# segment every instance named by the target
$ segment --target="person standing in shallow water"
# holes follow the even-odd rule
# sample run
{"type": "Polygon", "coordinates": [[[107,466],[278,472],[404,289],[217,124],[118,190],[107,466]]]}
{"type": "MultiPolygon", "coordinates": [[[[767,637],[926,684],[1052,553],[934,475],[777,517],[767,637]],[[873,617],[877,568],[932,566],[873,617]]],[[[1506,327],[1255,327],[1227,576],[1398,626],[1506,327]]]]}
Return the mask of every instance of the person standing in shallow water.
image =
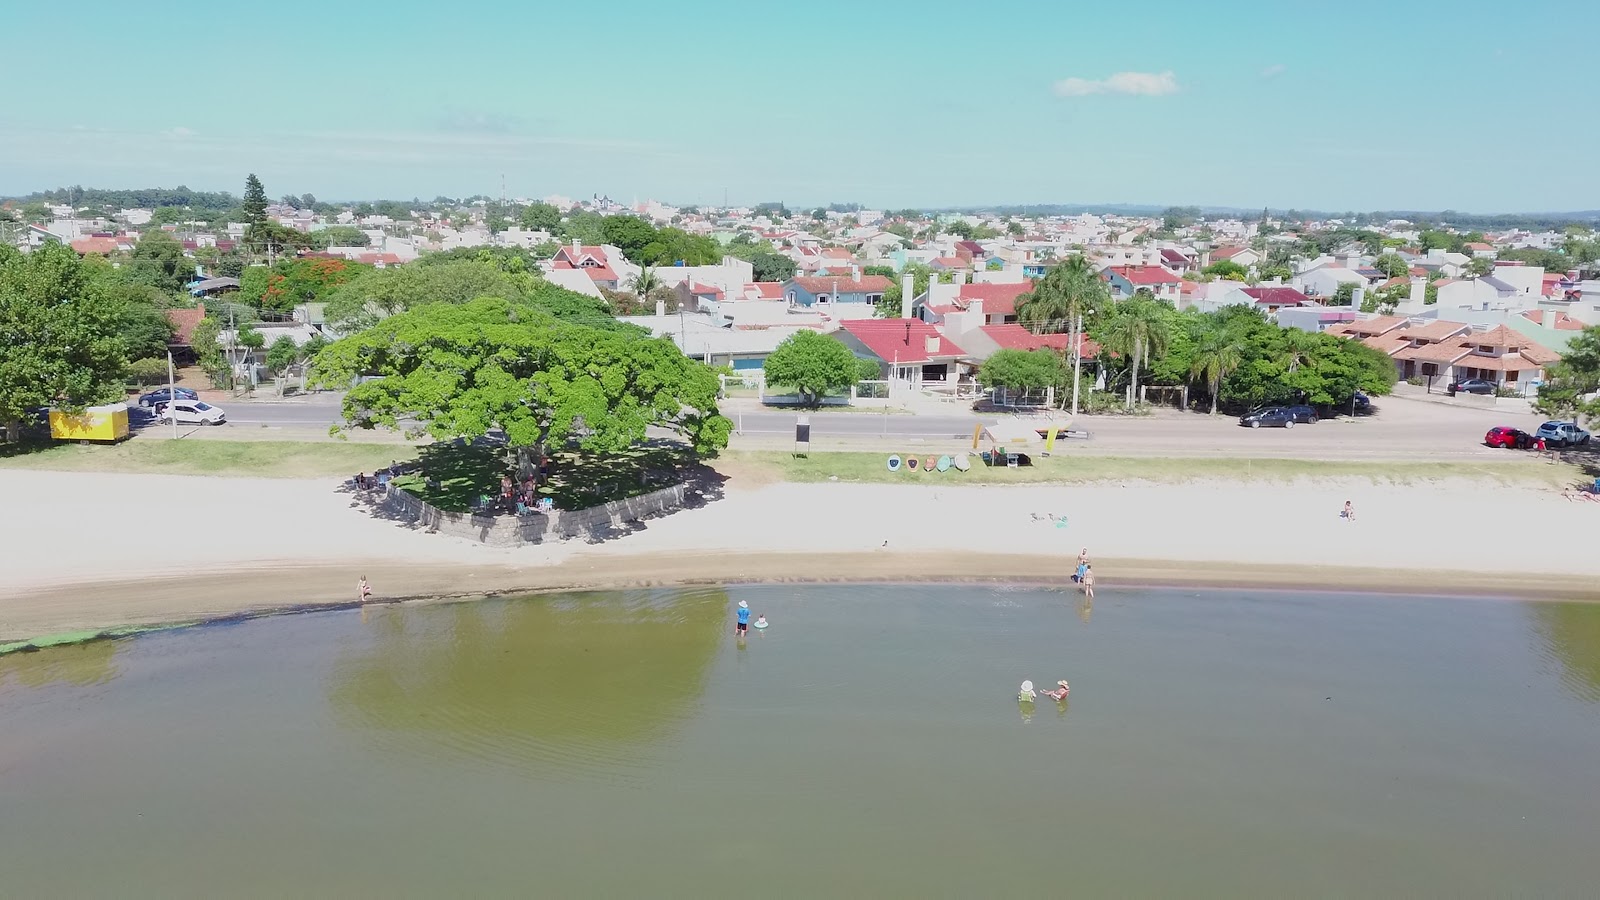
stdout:
{"type": "Polygon", "coordinates": [[[738,604],[736,627],[736,636],[742,638],[747,635],[750,617],[750,610],[746,601],[741,600],[738,604]]]}

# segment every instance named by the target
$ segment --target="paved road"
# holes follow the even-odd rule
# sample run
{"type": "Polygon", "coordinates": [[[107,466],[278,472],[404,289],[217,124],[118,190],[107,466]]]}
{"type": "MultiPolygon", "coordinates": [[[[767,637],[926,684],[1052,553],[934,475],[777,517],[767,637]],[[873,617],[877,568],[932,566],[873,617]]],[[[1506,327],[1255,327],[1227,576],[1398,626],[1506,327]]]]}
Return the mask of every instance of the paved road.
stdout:
{"type": "MultiPolygon", "coordinates": [[[[1144,417],[1084,417],[1074,426],[1092,433],[1091,440],[1068,442],[1075,451],[1111,455],[1170,456],[1234,456],[1327,459],[1383,458],[1449,461],[1504,456],[1511,451],[1491,450],[1480,444],[1487,428],[1509,424],[1532,432],[1541,420],[1538,416],[1396,398],[1384,398],[1374,416],[1335,419],[1291,429],[1240,429],[1235,418],[1164,412],[1144,417]]],[[[875,439],[936,442],[970,439],[974,425],[1003,417],[962,414],[926,415],[818,412],[810,414],[814,442],[876,447],[875,439]]],[[[331,396],[298,401],[216,401],[227,411],[231,427],[305,434],[324,430],[339,420],[339,401],[331,396]]],[[[785,446],[794,438],[795,412],[729,411],[745,446],[785,446]]],[[[143,424],[137,413],[133,425],[143,424]]]]}

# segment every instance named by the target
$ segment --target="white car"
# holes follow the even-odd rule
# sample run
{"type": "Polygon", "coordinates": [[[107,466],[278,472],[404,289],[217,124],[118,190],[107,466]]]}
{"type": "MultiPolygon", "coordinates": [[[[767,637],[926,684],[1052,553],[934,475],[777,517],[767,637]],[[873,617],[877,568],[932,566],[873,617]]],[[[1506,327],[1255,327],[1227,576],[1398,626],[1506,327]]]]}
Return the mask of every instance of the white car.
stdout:
{"type": "Polygon", "coordinates": [[[176,403],[166,404],[159,408],[157,414],[158,422],[171,423],[175,419],[180,424],[221,425],[225,422],[225,413],[222,409],[199,400],[186,400],[180,399],[176,403]]]}

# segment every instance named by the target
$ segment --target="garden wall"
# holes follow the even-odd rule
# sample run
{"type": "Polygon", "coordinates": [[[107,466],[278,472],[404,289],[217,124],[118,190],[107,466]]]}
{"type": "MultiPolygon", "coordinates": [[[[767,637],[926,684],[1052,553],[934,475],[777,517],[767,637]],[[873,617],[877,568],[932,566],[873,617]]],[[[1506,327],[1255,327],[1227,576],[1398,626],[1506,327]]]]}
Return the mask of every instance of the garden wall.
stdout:
{"type": "Polygon", "coordinates": [[[394,517],[420,525],[429,531],[469,539],[492,546],[505,547],[578,537],[597,539],[626,524],[681,508],[685,502],[689,486],[680,484],[646,494],[586,509],[521,515],[480,515],[442,511],[391,484],[386,486],[380,506],[394,517]]]}

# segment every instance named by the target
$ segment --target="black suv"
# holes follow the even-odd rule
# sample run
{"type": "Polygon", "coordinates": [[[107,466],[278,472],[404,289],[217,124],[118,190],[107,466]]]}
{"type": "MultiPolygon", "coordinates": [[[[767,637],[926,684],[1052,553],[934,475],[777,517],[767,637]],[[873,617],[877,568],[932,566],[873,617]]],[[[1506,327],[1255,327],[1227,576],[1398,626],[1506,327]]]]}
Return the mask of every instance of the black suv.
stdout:
{"type": "Polygon", "coordinates": [[[1304,405],[1270,406],[1253,411],[1240,418],[1240,425],[1253,428],[1270,427],[1293,428],[1296,423],[1315,424],[1319,419],[1313,407],[1304,405]]]}

